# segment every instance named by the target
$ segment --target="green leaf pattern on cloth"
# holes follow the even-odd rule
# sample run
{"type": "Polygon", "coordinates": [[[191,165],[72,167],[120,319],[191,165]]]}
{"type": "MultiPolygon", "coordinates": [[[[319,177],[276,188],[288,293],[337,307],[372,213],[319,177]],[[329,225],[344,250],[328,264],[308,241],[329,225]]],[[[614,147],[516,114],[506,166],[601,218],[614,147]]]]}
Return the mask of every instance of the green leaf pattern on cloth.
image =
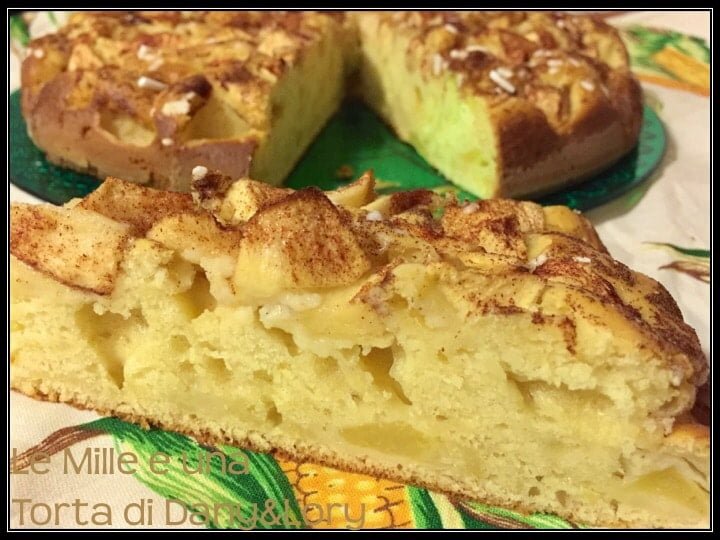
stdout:
{"type": "Polygon", "coordinates": [[[633,71],[641,80],[674,88],[689,91],[705,96],[709,96],[710,84],[710,49],[707,43],[702,39],[670,30],[649,28],[642,26],[634,25],[621,29],[621,35],[627,47],[633,71]]]}
{"type": "MultiPolygon", "coordinates": [[[[299,501],[310,494],[294,491],[296,479],[291,481],[275,457],[228,446],[209,447],[181,434],[154,429],[145,429],[112,417],[106,417],[84,424],[60,429],[14,458],[11,466],[13,471],[25,469],[32,463],[34,454],[55,455],[82,441],[102,435],[111,435],[117,453],[128,452],[136,457],[134,478],[159,495],[186,509],[187,517],[172,519],[213,529],[274,529],[315,527],[317,522],[309,519],[308,507],[301,508],[299,501]]],[[[388,499],[389,492],[377,483],[369,482],[378,493],[364,493],[363,501],[371,494],[386,501],[384,506],[404,506],[409,509],[410,521],[396,524],[401,528],[432,529],[527,529],[532,528],[563,529],[577,527],[558,517],[545,514],[524,515],[520,513],[478,503],[451,499],[444,495],[414,486],[392,486],[392,500],[388,499]]],[[[315,505],[331,503],[332,492],[323,493],[321,488],[311,493],[315,505]]],[[[333,481],[356,481],[358,475],[330,470],[333,481]]],[[[360,475],[367,482],[373,478],[360,475]]],[[[368,512],[378,512],[370,506],[368,512]]],[[[291,467],[297,472],[298,466],[291,467]]]]}
{"type": "Polygon", "coordinates": [[[407,486],[407,490],[411,504],[414,521],[417,528],[422,529],[438,529],[442,528],[442,521],[439,513],[434,503],[427,490],[411,486],[407,486]]]}
{"type": "Polygon", "coordinates": [[[688,257],[704,259],[710,259],[710,251],[708,250],[696,248],[687,248],[678,246],[674,244],[669,243],[655,242],[647,242],[647,244],[656,246],[661,247],[665,247],[675,252],[688,257]]]}
{"type": "Polygon", "coordinates": [[[685,274],[693,278],[706,283],[710,283],[710,251],[705,249],[697,248],[688,248],[669,243],[655,242],[644,242],[649,245],[665,249],[680,258],[659,267],[659,269],[671,270],[685,274]]]}
{"type": "Polygon", "coordinates": [[[295,524],[293,528],[304,527],[303,519],[291,487],[274,459],[270,456],[226,446],[215,448],[205,447],[186,436],[154,429],[147,430],[114,418],[103,418],[85,425],[85,429],[105,431],[113,436],[117,451],[130,451],[138,457],[138,471],[135,475],[136,479],[165,498],[180,501],[210,528],[287,528],[295,524]],[[159,474],[150,470],[151,457],[162,452],[170,456],[170,463],[161,467],[167,474],[159,474]],[[237,466],[232,473],[229,468],[234,462],[237,466]]]}
{"type": "Polygon", "coordinates": [[[11,42],[18,44],[23,47],[27,47],[30,41],[30,34],[28,26],[24,19],[19,15],[12,15],[9,21],[11,42]]]}
{"type": "Polygon", "coordinates": [[[699,38],[668,30],[658,30],[634,25],[622,30],[626,37],[625,42],[631,57],[633,68],[638,68],[673,78],[677,78],[673,72],[669,71],[657,62],[653,56],[667,47],[673,48],[687,56],[704,63],[710,63],[710,50],[705,41],[699,38]]]}

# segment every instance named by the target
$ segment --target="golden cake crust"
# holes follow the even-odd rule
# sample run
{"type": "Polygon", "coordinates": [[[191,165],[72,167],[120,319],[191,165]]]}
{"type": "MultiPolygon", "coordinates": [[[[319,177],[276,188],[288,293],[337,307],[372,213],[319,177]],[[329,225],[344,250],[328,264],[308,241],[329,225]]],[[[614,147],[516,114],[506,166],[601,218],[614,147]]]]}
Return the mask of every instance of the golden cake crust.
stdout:
{"type": "MultiPolygon", "coordinates": [[[[229,215],[220,216],[190,205],[191,195],[162,192],[112,178],[75,206],[113,232],[92,240],[92,251],[76,241],[82,229],[71,217],[75,209],[21,204],[11,205],[10,254],[63,283],[100,294],[109,294],[120,270],[119,265],[133,238],[145,237],[164,242],[163,219],[188,217],[173,235],[173,245],[197,246],[207,253],[237,258],[235,295],[244,272],[257,272],[268,277],[273,292],[326,288],[354,283],[369,274],[374,276],[354,300],[373,305],[373,297],[388,284],[388,270],[404,259],[393,257],[412,246],[428,262],[447,261],[491,274],[504,283],[502,292],[466,290],[460,282],[458,290],[472,312],[514,313],[531,311],[535,323],[559,325],[566,331],[568,348],[572,353],[575,328],[567,320],[545,317],[537,304],[521,304],[516,300],[529,282],[543,291],[556,291],[573,311],[597,320],[619,333],[631,332],[640,346],[655,350],[674,371],[677,385],[684,381],[696,387],[707,381],[708,365],[694,330],[684,322],[676,302],[660,283],[612,259],[584,217],[563,207],[542,207],[531,202],[497,199],[462,204],[426,190],[403,192],[380,198],[360,208],[337,203],[338,193],[328,196],[313,188],[296,191],[242,179],[226,191],[227,181],[198,179],[204,190],[202,205],[213,201],[213,184],[222,188],[217,197],[232,208],[229,215]],[[48,234],[55,223],[70,224],[59,247],[48,234]],[[251,212],[231,212],[235,205],[247,209],[250,192],[257,202],[251,212]],[[257,268],[258,259],[265,264],[270,252],[278,254],[267,267],[257,268]]],[[[353,187],[363,189],[375,180],[367,173],[353,187]]],[[[691,407],[693,403],[681,403],[678,413],[691,407]]],[[[216,210],[223,204],[209,205],[216,210]]]]}
{"type": "Polygon", "coordinates": [[[201,163],[236,178],[248,175],[253,158],[267,136],[274,114],[271,93],[290,68],[302,61],[306,50],[340,28],[340,16],[310,12],[112,12],[77,12],[59,32],[34,40],[22,67],[22,109],[32,138],[51,160],[102,178],[113,175],[160,188],[187,191],[192,168],[201,163]],[[199,115],[209,107],[224,114],[227,133],[199,115]]]}
{"type": "Polygon", "coordinates": [[[421,68],[425,79],[454,78],[462,95],[480,96],[487,104],[497,141],[499,183],[493,196],[506,197],[542,193],[561,185],[587,178],[626,154],[637,142],[642,121],[642,95],[640,86],[631,73],[626,49],[617,31],[609,25],[591,17],[548,12],[380,12],[357,17],[376,17],[374,29],[362,38],[372,40],[372,33],[396,32],[406,47],[407,64],[421,68]]]}
{"type": "MultiPolygon", "coordinates": [[[[253,161],[266,143],[276,112],[270,96],[291,67],[301,62],[307,49],[330,36],[349,51],[356,30],[349,22],[378,19],[378,31],[397,33],[406,45],[408,61],[427,78],[454,76],[463,96],[479,96],[487,102],[496,142],[498,183],[492,195],[511,197],[544,192],[589,177],[627,153],[637,142],[642,119],[641,88],[630,72],[625,47],[613,27],[591,18],[550,13],[498,12],[418,12],[334,14],[303,12],[125,12],[95,13],[74,14],[68,25],[57,33],[34,40],[22,67],[22,108],[31,138],[56,162],[100,177],[115,176],[165,189],[188,191],[192,168],[202,164],[236,178],[251,175],[253,161]],[[223,112],[224,122],[212,120],[210,111],[223,112]]],[[[342,70],[351,71],[350,52],[342,70]]],[[[277,183],[282,178],[259,178],[277,183]]]]}

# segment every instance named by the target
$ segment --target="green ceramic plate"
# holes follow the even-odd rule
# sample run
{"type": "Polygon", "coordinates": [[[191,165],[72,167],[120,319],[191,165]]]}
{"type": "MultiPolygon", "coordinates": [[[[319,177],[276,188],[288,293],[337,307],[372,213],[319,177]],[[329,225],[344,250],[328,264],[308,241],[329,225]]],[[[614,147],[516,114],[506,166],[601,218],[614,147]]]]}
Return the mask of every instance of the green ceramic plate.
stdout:
{"type": "MultiPolygon", "coordinates": [[[[285,184],[297,188],[313,185],[326,189],[332,189],[346,183],[368,169],[374,170],[383,192],[420,188],[456,190],[462,198],[475,198],[451,184],[408,145],[400,141],[382,121],[365,106],[355,103],[346,103],[331,120],[314,142],[285,184]]],[[[663,126],[656,114],[646,106],[638,147],[617,163],[591,180],[537,200],[543,204],[562,204],[581,210],[587,210],[616,198],[648,177],[661,161],[665,148],[666,140],[663,126]]],[[[61,204],[72,198],[86,195],[98,185],[97,179],[51,164],[29,138],[20,108],[20,94],[17,90],[10,97],[10,181],[22,189],[47,201],[61,204]]]]}

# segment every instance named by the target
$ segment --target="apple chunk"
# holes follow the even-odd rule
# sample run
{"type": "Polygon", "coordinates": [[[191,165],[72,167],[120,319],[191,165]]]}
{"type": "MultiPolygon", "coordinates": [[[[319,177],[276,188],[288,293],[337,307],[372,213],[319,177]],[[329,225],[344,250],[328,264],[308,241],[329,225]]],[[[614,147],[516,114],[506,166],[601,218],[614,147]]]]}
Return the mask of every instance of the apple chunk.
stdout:
{"type": "Polygon", "coordinates": [[[296,192],[276,203],[262,208],[245,225],[234,276],[235,293],[249,301],[261,301],[282,291],[313,288],[327,288],[351,283],[370,270],[371,263],[360,245],[351,227],[349,215],[343,213],[319,190],[311,188],[296,192]]]}

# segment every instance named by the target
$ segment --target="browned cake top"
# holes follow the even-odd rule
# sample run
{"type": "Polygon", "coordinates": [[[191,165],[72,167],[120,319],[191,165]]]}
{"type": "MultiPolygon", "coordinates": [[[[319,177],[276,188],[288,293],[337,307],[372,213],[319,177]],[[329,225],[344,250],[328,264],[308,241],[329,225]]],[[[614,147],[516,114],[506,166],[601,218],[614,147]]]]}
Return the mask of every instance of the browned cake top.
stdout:
{"type": "Polygon", "coordinates": [[[59,32],[33,41],[23,69],[23,99],[30,101],[50,79],[63,72],[72,74],[74,87],[67,100],[68,107],[78,109],[94,104],[107,111],[127,114],[149,127],[155,124],[162,138],[170,138],[206,101],[212,92],[219,96],[225,105],[232,107],[251,128],[262,130],[268,128],[267,97],[272,87],[287,69],[300,59],[304,50],[321,38],[338,17],[311,12],[204,12],[198,11],[126,12],[77,12],[59,32]]]}
{"type": "Polygon", "coordinates": [[[256,277],[265,281],[260,288],[274,295],[291,291],[320,291],[336,287],[358,285],[355,300],[373,307],[392,288],[393,272],[404,264],[419,264],[441,272],[465,307],[467,318],[486,314],[511,315],[530,312],[535,323],[565,327],[568,352],[574,353],[576,336],[574,317],[581,317],[629,336],[640,346],[655,349],[671,366],[677,380],[703,384],[709,369],[695,332],[685,324],[678,306],[661,284],[613,259],[606,251],[588,220],[565,207],[542,207],[533,203],[499,199],[465,203],[421,189],[377,198],[371,174],[340,190],[325,193],[313,188],[295,191],[246,180],[231,183],[221,176],[198,167],[195,183],[200,189],[193,195],[158,191],[110,178],[96,191],[68,209],[49,206],[12,205],[10,253],[27,264],[65,284],[99,295],[111,294],[123,260],[136,238],[145,238],[209,260],[220,258],[235,268],[232,280],[236,302],[264,302],[256,296],[259,283],[244,283],[246,272],[255,272],[261,261],[274,261],[268,272],[256,277]],[[542,310],[540,298],[562,308],[563,315],[542,310]]]}
{"type": "Polygon", "coordinates": [[[543,111],[551,125],[559,131],[571,126],[578,116],[597,101],[607,101],[618,107],[622,105],[620,98],[627,102],[629,89],[639,98],[639,92],[629,87],[632,81],[626,49],[616,30],[604,22],[585,16],[575,16],[552,12],[425,12],[381,13],[383,23],[408,33],[410,40],[409,54],[421,55],[424,72],[430,77],[444,76],[449,72],[457,75],[457,83],[464,89],[489,98],[493,104],[500,104],[512,98],[526,99],[543,111]]]}
{"type": "MultiPolygon", "coordinates": [[[[34,40],[23,82],[29,98],[51,78],[64,71],[76,73],[76,86],[67,105],[80,109],[94,100],[109,110],[116,109],[142,119],[150,126],[153,117],[163,133],[162,124],[179,122],[199,109],[213,87],[253,127],[264,129],[267,116],[264,105],[269,89],[310,44],[319,39],[343,15],[308,12],[225,12],[180,11],[166,12],[114,12],[77,12],[60,32],[34,40]]],[[[400,12],[380,13],[388,31],[408,32],[411,38],[410,52],[423,55],[423,68],[429,76],[438,76],[448,71],[457,73],[460,86],[500,101],[513,97],[528,99],[544,112],[552,125],[558,129],[571,122],[586,102],[616,97],[625,92],[629,75],[627,52],[617,32],[611,26],[589,17],[546,12],[400,12]]]]}

